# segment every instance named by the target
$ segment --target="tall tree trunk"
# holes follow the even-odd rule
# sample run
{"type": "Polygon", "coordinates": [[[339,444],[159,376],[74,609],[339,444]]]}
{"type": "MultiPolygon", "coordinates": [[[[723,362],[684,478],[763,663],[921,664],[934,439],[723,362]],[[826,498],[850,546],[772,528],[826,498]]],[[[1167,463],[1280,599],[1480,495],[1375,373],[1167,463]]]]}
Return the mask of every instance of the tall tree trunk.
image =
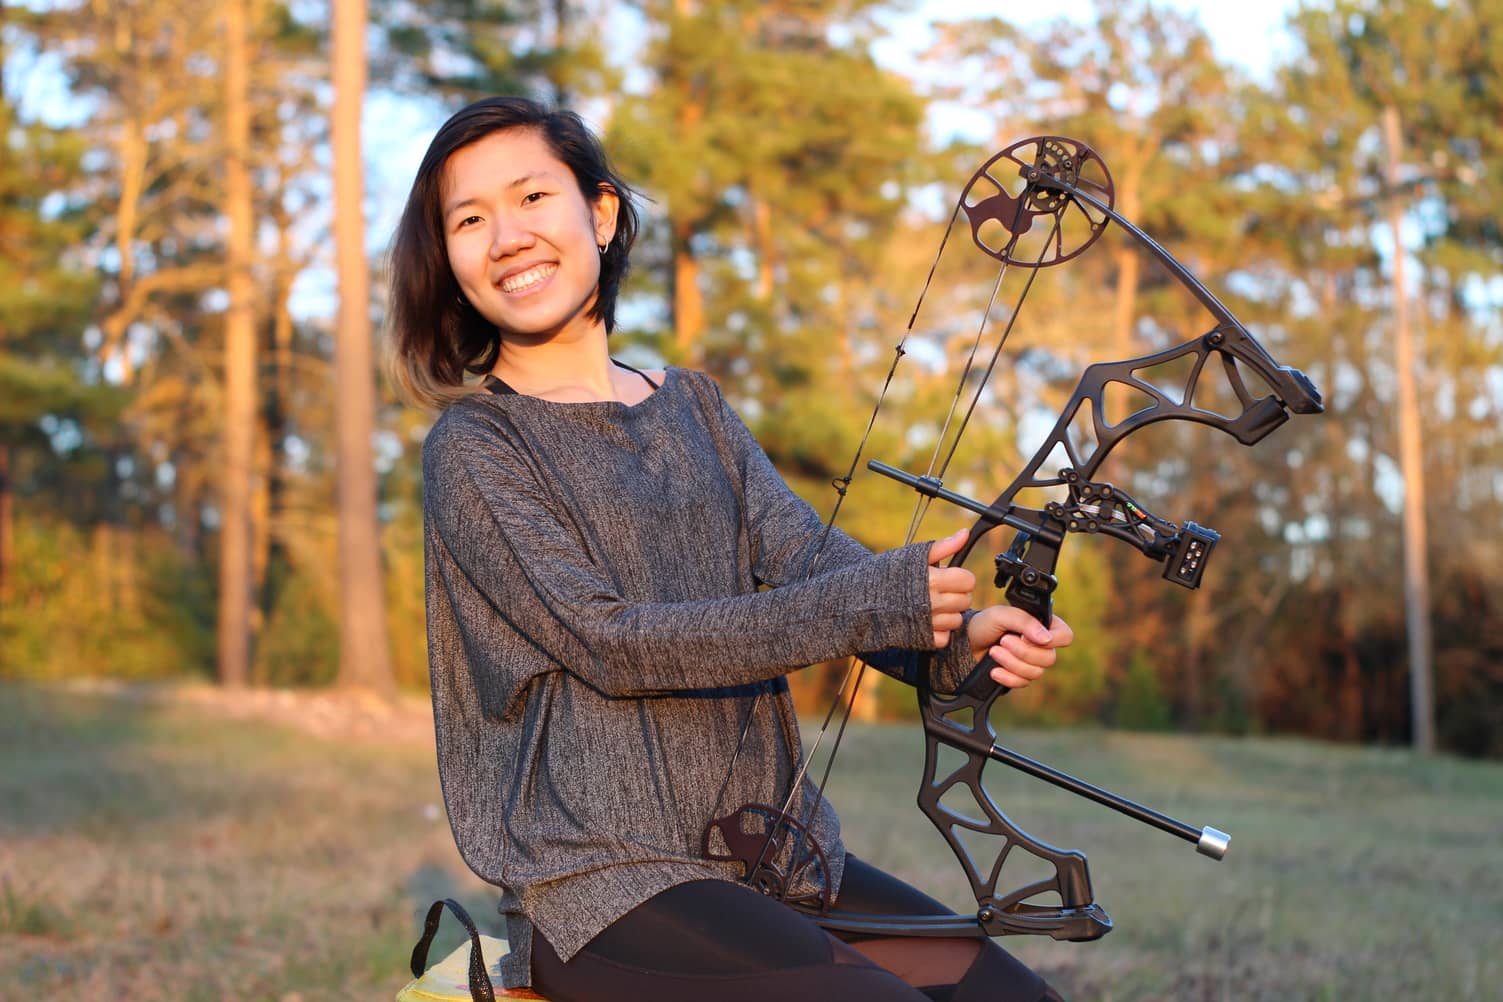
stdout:
{"type": "MultiPolygon", "coordinates": [[[[568,0],[553,0],[552,7],[553,22],[552,45],[555,53],[563,51],[567,46],[569,35],[569,25],[570,13],[568,0]]],[[[569,90],[558,77],[555,69],[552,81],[552,98],[555,108],[565,108],[570,106],[572,102],[569,90]]]]}
{"type": "MultiPolygon", "coordinates": [[[[265,412],[266,455],[270,458],[265,466],[268,531],[265,554],[265,574],[258,574],[259,594],[257,602],[263,618],[269,618],[276,604],[280,570],[286,563],[285,535],[277,529],[277,521],[286,506],[287,478],[283,463],[292,403],[292,346],[294,323],[289,306],[292,284],[299,267],[293,259],[291,233],[293,222],[281,199],[276,197],[271,213],[278,234],[276,258],[273,264],[274,288],[271,304],[272,317],[271,362],[265,412]]],[[[284,163],[279,169],[278,191],[286,191],[289,186],[289,169],[284,163]]]]}
{"type": "Polygon", "coordinates": [[[8,602],[10,596],[12,577],[14,537],[14,514],[13,491],[11,483],[11,447],[5,443],[0,443],[0,603],[8,602]]]}
{"type": "MultiPolygon", "coordinates": [[[[1124,242],[1115,249],[1114,256],[1117,272],[1114,300],[1113,331],[1115,358],[1132,359],[1137,300],[1141,275],[1140,251],[1130,242],[1124,242]]],[[[1127,219],[1136,221],[1140,214],[1140,194],[1143,165],[1141,161],[1132,161],[1116,188],[1119,194],[1118,210],[1127,219]]],[[[1129,490],[1119,456],[1109,454],[1099,471],[1099,479],[1105,482],[1116,483],[1129,490]]],[[[1114,420],[1120,420],[1123,415],[1112,415],[1114,420]]]]}
{"type": "Polygon", "coordinates": [[[388,695],[394,688],[384,613],[374,459],[371,442],[375,420],[374,373],[372,360],[368,265],[364,245],[362,159],[360,120],[366,81],[365,40],[367,21],[367,0],[335,0],[333,34],[334,58],[334,103],[331,132],[334,164],[334,223],[339,291],[335,360],[337,393],[339,569],[341,585],[339,685],[388,695]]]}
{"type": "Polygon", "coordinates": [[[758,274],[756,288],[757,298],[765,302],[771,299],[774,289],[775,281],[776,249],[772,231],[772,211],[767,201],[760,198],[754,198],[753,216],[754,224],[754,239],[758,254],[758,274]]]}
{"type": "Polygon", "coordinates": [[[693,255],[690,245],[692,230],[687,225],[678,225],[674,227],[673,248],[673,318],[675,337],[675,345],[680,363],[687,364],[694,361],[704,327],[704,307],[699,282],[699,263],[693,255]]]}
{"type": "MultiPolygon", "coordinates": [[[[258,637],[269,618],[271,607],[265,599],[269,575],[272,534],[271,522],[272,516],[271,472],[275,459],[272,442],[277,441],[272,433],[269,409],[260,405],[256,411],[256,435],[253,443],[254,465],[249,511],[251,546],[251,634],[258,637]]],[[[253,675],[250,680],[252,684],[261,684],[264,680],[253,675]]]]}
{"type": "Polygon", "coordinates": [[[249,125],[247,0],[228,0],[224,7],[225,41],[224,81],[226,161],[226,197],[229,304],[225,321],[225,387],[224,464],[220,494],[220,579],[218,635],[218,667],[221,684],[227,687],[242,687],[248,679],[251,639],[251,567],[252,547],[250,513],[255,425],[255,342],[252,265],[253,231],[252,192],[249,165],[249,125]]]}
{"type": "MultiPolygon", "coordinates": [[[[692,241],[695,231],[693,222],[682,217],[671,222],[671,244],[673,261],[672,294],[674,337],[679,364],[687,364],[695,361],[704,325],[704,307],[699,282],[699,263],[693,254],[692,241]]],[[[688,136],[696,132],[705,112],[705,108],[691,81],[682,81],[686,89],[685,97],[676,114],[680,135],[688,136]]],[[[693,0],[674,0],[674,13],[677,18],[689,18],[696,12],[693,0]]]]}
{"type": "Polygon", "coordinates": [[[122,380],[129,383],[134,375],[126,333],[132,320],[133,310],[129,309],[130,292],[135,279],[134,242],[149,150],[143,124],[133,108],[123,124],[118,145],[120,193],[116,203],[115,249],[119,259],[117,279],[118,289],[118,306],[101,324],[104,340],[100,353],[101,361],[105,366],[118,359],[122,380]]]}
{"type": "Polygon", "coordinates": [[[1425,485],[1420,423],[1415,376],[1416,360],[1409,320],[1402,227],[1403,207],[1398,190],[1402,149],[1401,124],[1397,107],[1389,106],[1383,111],[1383,127],[1387,156],[1388,219],[1393,243],[1393,294],[1400,464],[1404,490],[1403,527],[1404,596],[1408,641],[1413,746],[1420,752],[1433,752],[1435,745],[1431,658],[1432,652],[1425,516],[1425,485]]]}

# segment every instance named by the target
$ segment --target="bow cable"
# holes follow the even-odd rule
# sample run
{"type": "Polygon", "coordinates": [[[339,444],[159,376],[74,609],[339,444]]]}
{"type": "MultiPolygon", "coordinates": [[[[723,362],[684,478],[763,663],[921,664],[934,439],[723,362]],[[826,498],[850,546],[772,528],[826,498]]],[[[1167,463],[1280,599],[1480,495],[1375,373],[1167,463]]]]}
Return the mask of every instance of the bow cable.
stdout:
{"type": "MultiPolygon", "coordinates": [[[[949,450],[936,467],[936,462],[943,447],[945,430],[941,431],[929,467],[929,478],[942,480],[980,398],[996,366],[1005,343],[1013,328],[1040,269],[1034,265],[1016,304],[1013,307],[1007,324],[991,355],[986,369],[951,441],[949,450]]],[[[855,678],[851,694],[816,790],[819,795],[823,795],[847,725],[853,713],[855,701],[869,664],[862,659],[854,656],[846,674],[848,678],[855,670],[855,678]]],[[[977,350],[1010,261],[1008,254],[1004,259],[957,386],[957,391],[945,423],[945,429],[949,427],[962,395],[965,381],[972,369],[977,350]]],[[[921,495],[908,529],[904,545],[911,544],[932,500],[929,495],[921,495]]],[[[795,785],[801,780],[808,763],[808,759],[795,779],[795,785]]],[[[1057,214],[1051,239],[1059,232],[1060,223],[1057,214]]],[[[1041,261],[1050,244],[1047,239],[1039,256],[1041,261]]],[[[820,743],[817,739],[810,752],[810,759],[820,743]]],[[[1020,215],[1024,199],[1020,196],[1018,203],[1020,215]]],[[[1015,243],[1020,234],[1015,233],[1011,243],[1015,243]]],[[[792,800],[792,792],[785,810],[792,800]]],[[[842,691],[837,691],[838,702],[842,691]]]]}
{"type": "MultiPolygon", "coordinates": [[[[1000,259],[1001,265],[957,383],[956,390],[929,464],[930,475],[942,477],[993,370],[1050,245],[1062,226],[1059,215],[1054,213],[1054,228],[1041,246],[1039,261],[1030,268],[1031,274],[990,359],[987,370],[965,412],[948,452],[940,462],[946,436],[960,405],[966,381],[975,366],[976,357],[993,308],[1012,260],[1011,253],[1022,234],[1018,232],[1028,189],[1018,199],[1009,231],[1014,233],[1000,259]]],[[[809,751],[803,755],[775,821],[771,823],[752,871],[763,865],[780,828],[792,823],[789,814],[805,778],[837,712],[843,711],[821,778],[815,788],[816,798],[823,795],[868,665],[862,658],[852,656],[809,751]]],[[[958,199],[902,339],[897,346],[893,362],[847,475],[833,483],[839,496],[810,562],[809,577],[829,535],[897,367],[897,361],[906,353],[902,345],[911,334],[964,199],[964,194],[958,199]]],[[[906,532],[904,546],[912,544],[931,498],[921,496],[906,532]]],[[[742,734],[743,741],[760,698],[759,692],[749,712],[742,734]]],[[[730,779],[729,770],[720,790],[721,796],[730,779]]],[[[740,753],[741,744],[739,740],[731,764],[740,753]]]]}
{"type": "MultiPolygon", "coordinates": [[[[895,346],[892,360],[850,464],[845,474],[830,481],[837,497],[814,548],[795,579],[802,581],[812,578],[819,558],[830,536],[897,370],[899,362],[906,354],[906,339],[912,334],[919,313],[961,210],[962,200],[958,199],[943,232],[941,242],[931,264],[917,301],[902,335],[895,346]]],[[[749,707],[724,777],[716,797],[713,814],[721,810],[725,793],[762,697],[759,690],[749,707]]],[[[808,759],[816,750],[840,701],[850,674],[848,670],[842,680],[814,743],[794,779],[792,789],[782,809],[785,815],[807,768],[808,759]]],[[[764,861],[759,857],[757,866],[764,861]]]]}

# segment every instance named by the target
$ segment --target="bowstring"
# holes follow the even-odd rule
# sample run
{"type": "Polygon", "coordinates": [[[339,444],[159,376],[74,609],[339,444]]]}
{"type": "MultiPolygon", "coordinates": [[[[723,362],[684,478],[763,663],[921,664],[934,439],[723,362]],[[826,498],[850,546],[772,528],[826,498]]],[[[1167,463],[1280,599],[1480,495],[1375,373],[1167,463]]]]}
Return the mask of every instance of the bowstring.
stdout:
{"type": "MultiPolygon", "coordinates": [[[[1053,230],[1041,243],[1039,256],[987,365],[942,461],[938,460],[963,395],[965,383],[973,369],[992,310],[1013,259],[1012,254],[1021,235],[1016,231],[1031,185],[1019,194],[1010,231],[1014,234],[1001,254],[998,272],[956,386],[956,390],[928,466],[928,475],[943,477],[976,408],[1052,242],[1062,232],[1061,212],[1052,213],[1053,230]]],[[[852,655],[814,740],[792,779],[788,793],[768,831],[752,872],[763,864],[779,830],[791,825],[789,813],[837,711],[843,711],[824,770],[815,789],[815,801],[822,797],[853,712],[868,663],[852,655]],[[844,698],[849,685],[850,698],[844,698]]],[[[922,307],[953,229],[964,199],[964,193],[956,203],[906,327],[894,351],[894,357],[846,475],[832,481],[837,498],[800,580],[810,578],[828,539],[873,430],[878,416],[922,307]]],[[[762,695],[759,690],[750,707],[728,769],[716,797],[717,813],[762,695]]],[[[911,545],[932,499],[920,497],[902,545],[911,545]]]]}
{"type": "MultiPolygon", "coordinates": [[[[902,335],[895,346],[892,360],[857,447],[845,474],[830,481],[838,495],[814,548],[801,569],[794,576],[795,580],[804,581],[812,578],[819,559],[828,541],[897,370],[898,364],[906,354],[906,341],[913,331],[918,316],[961,209],[961,199],[957,199],[917,301],[902,335]]],[[[842,680],[811,749],[803,758],[781,812],[784,817],[800,786],[810,760],[827,730],[850,675],[849,668],[842,680]]],[[[716,797],[713,813],[719,814],[725,794],[764,692],[759,690],[748,708],[739,737],[716,797]]],[[[762,863],[777,829],[773,826],[753,869],[762,863]]]]}
{"type": "MultiPolygon", "coordinates": [[[[935,464],[944,443],[944,433],[942,429],[929,465],[929,475],[942,479],[958,447],[959,442],[999,359],[1003,347],[1014,326],[1039,271],[1050,242],[1061,230],[1061,214],[1054,214],[1054,228],[1047,239],[1042,242],[1039,257],[1030,270],[1030,274],[989,361],[985,374],[979,382],[943,461],[935,469],[935,464]]],[[[816,799],[824,794],[844,734],[853,713],[857,695],[869,664],[859,657],[853,657],[851,667],[847,669],[847,678],[855,669],[855,681],[816,791],[816,799]]],[[[962,395],[965,381],[971,371],[976,352],[1009,264],[1012,260],[1011,251],[1021,234],[1015,233],[1003,255],[1003,262],[957,386],[957,393],[945,422],[948,427],[962,395]]],[[[916,506],[905,540],[904,546],[912,543],[932,499],[923,495],[916,506]]],[[[1015,227],[1025,199],[1020,194],[1014,220],[1015,227]]],[[[837,691],[837,704],[841,693],[837,691]]]]}
{"type": "MultiPolygon", "coordinates": [[[[786,827],[790,810],[801,789],[808,772],[837,712],[842,713],[824,769],[815,788],[815,800],[822,796],[851,718],[868,665],[863,659],[854,656],[849,659],[839,685],[813,743],[803,758],[790,784],[789,792],[780,808],[777,821],[770,828],[754,868],[764,861],[780,825],[786,827]],[[844,698],[849,686],[849,699],[844,698]]],[[[1017,230],[1028,192],[1027,187],[1018,197],[1010,230],[1013,234],[1001,255],[998,273],[969,350],[948,412],[929,463],[929,472],[933,473],[949,427],[964,395],[965,382],[973,368],[994,305],[1012,260],[1012,253],[1021,235],[1017,230]]],[[[913,331],[918,316],[959,213],[964,198],[964,193],[957,201],[898,350],[902,354],[902,344],[913,331]]],[[[844,497],[876,418],[875,410],[845,481],[837,486],[837,510],[844,497]]],[[[904,546],[912,543],[930,499],[921,498],[905,536],[904,546]]],[[[962,433],[985,385],[983,379],[967,410],[958,434],[962,433]]],[[[1012,327],[1027,291],[1025,286],[1024,296],[1013,309],[1013,315],[1003,336],[1004,341],[1012,327]]],[[[1032,270],[1037,271],[1050,244],[1047,238],[1041,245],[1040,255],[1032,270]]],[[[988,379],[1002,348],[1000,343],[992,356],[987,373],[988,379]]],[[[939,476],[954,454],[953,445],[941,468],[939,476]]],[[[1060,217],[1054,214],[1055,233],[1061,227],[1060,217]]],[[[826,535],[833,525],[833,514],[826,526],[826,535]]],[[[890,382],[897,361],[888,376],[890,382]]]]}

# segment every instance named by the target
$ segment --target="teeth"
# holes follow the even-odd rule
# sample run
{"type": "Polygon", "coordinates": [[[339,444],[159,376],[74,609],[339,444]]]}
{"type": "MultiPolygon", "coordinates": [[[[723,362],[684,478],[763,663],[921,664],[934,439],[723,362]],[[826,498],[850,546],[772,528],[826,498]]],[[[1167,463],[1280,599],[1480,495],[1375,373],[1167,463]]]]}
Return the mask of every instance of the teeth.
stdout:
{"type": "Polygon", "coordinates": [[[522,291],[539,284],[551,276],[556,270],[557,264],[543,264],[514,275],[508,277],[501,282],[500,287],[505,293],[514,293],[522,291]]]}

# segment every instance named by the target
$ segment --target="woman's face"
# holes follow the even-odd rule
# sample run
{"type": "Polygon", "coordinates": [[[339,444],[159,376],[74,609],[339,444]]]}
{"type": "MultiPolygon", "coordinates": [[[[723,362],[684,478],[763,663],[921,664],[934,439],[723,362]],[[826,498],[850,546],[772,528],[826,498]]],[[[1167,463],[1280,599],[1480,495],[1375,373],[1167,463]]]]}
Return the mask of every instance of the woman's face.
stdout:
{"type": "Polygon", "coordinates": [[[602,190],[593,203],[585,199],[569,167],[556,157],[539,131],[521,128],[492,134],[453,153],[445,164],[441,187],[444,233],[449,264],[467,301],[500,331],[504,339],[537,344],[564,335],[583,335],[598,324],[585,316],[595,301],[600,273],[599,245],[608,243],[614,233],[618,203],[615,193],[602,190]]]}

